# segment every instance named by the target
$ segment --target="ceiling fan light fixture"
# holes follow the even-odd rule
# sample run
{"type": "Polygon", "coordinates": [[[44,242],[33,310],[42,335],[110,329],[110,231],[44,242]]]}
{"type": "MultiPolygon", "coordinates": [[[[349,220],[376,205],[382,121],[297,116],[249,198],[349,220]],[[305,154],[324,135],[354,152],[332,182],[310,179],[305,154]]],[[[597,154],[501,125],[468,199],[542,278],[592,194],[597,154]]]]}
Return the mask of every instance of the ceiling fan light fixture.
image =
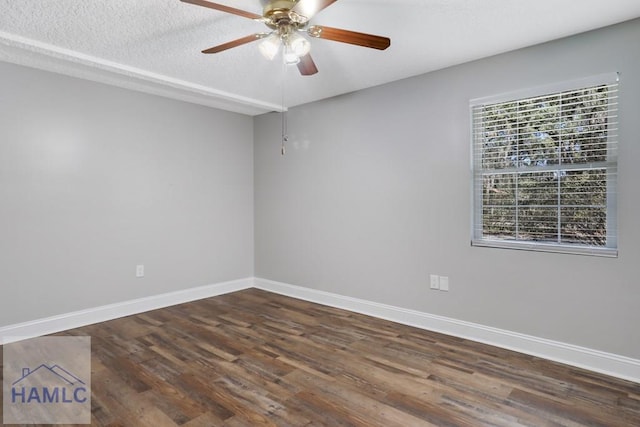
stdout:
{"type": "Polygon", "coordinates": [[[291,49],[295,54],[299,58],[303,57],[309,53],[311,46],[309,41],[304,37],[295,33],[290,34],[288,39],[288,43],[291,49]]]}
{"type": "Polygon", "coordinates": [[[297,55],[291,47],[290,45],[284,45],[283,58],[284,62],[288,65],[294,65],[299,63],[300,61],[300,56],[297,55]]]}
{"type": "Polygon", "coordinates": [[[265,58],[269,60],[273,60],[277,54],[279,50],[281,42],[278,34],[274,32],[267,37],[259,43],[259,49],[261,53],[265,58]]]}

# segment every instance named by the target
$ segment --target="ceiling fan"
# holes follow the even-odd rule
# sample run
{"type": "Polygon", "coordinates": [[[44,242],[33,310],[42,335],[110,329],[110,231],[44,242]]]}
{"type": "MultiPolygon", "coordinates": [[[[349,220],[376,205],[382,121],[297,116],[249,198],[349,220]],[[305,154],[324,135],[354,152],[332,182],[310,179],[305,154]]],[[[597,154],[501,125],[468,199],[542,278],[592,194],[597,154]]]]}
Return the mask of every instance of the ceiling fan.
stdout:
{"type": "Polygon", "coordinates": [[[314,15],[332,4],[338,0],[266,0],[262,15],[211,2],[206,0],[180,0],[184,2],[205,7],[236,15],[263,23],[272,31],[253,34],[201,51],[206,54],[217,53],[255,41],[262,40],[259,46],[260,51],[267,59],[274,59],[282,46],[284,62],[288,64],[296,64],[302,75],[312,75],[319,72],[310,54],[310,43],[308,39],[298,33],[305,33],[311,37],[341,42],[380,50],[384,50],[390,46],[390,38],[341,29],[317,25],[309,25],[309,21],[314,15]]]}

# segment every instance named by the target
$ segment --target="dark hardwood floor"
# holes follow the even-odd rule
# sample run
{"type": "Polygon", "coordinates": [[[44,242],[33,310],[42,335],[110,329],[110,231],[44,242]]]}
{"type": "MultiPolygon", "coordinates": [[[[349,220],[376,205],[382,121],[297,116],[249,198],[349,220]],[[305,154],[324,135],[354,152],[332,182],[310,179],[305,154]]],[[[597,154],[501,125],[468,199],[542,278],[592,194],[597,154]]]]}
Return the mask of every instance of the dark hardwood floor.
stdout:
{"type": "Polygon", "coordinates": [[[595,426],[640,426],[640,385],[510,351],[253,289],[67,331],[59,335],[88,335],[92,337],[92,424],[98,426],[349,426],[595,426]]]}

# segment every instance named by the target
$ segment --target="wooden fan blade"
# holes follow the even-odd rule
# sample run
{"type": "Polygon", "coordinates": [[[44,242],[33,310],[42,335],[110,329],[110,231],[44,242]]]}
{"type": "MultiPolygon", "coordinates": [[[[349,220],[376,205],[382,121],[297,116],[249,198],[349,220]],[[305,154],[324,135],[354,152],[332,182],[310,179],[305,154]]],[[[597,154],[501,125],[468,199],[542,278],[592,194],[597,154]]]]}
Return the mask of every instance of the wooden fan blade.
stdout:
{"type": "Polygon", "coordinates": [[[308,54],[301,58],[300,57],[300,61],[297,66],[302,76],[306,76],[316,74],[318,70],[310,54],[308,54]]]}
{"type": "Polygon", "coordinates": [[[203,0],[180,0],[180,1],[213,9],[236,15],[255,20],[263,20],[262,16],[257,14],[245,11],[231,7],[203,0]]]}
{"type": "Polygon", "coordinates": [[[305,22],[312,18],[315,14],[334,3],[334,2],[338,0],[300,0],[290,11],[302,18],[302,22],[305,22]]]}
{"type": "Polygon", "coordinates": [[[243,37],[239,39],[235,40],[216,46],[210,48],[202,51],[202,53],[209,54],[216,53],[246,44],[263,38],[266,35],[262,33],[257,33],[243,37]]]}
{"type": "Polygon", "coordinates": [[[313,26],[308,29],[308,34],[313,37],[335,41],[361,46],[375,49],[384,50],[389,47],[391,42],[389,38],[380,36],[346,30],[323,26],[313,26]]]}

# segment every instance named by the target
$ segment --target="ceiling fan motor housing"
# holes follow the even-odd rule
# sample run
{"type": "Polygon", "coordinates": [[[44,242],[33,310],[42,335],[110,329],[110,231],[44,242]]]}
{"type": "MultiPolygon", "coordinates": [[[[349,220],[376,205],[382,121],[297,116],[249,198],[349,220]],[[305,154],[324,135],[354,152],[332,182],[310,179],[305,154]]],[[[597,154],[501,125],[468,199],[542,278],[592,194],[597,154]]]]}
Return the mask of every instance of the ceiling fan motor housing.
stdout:
{"type": "Polygon", "coordinates": [[[297,1],[295,0],[274,0],[269,2],[264,6],[263,15],[266,20],[265,24],[272,29],[277,29],[283,27],[294,27],[295,30],[305,25],[307,21],[306,18],[296,14],[290,10],[296,5],[297,1]]]}

